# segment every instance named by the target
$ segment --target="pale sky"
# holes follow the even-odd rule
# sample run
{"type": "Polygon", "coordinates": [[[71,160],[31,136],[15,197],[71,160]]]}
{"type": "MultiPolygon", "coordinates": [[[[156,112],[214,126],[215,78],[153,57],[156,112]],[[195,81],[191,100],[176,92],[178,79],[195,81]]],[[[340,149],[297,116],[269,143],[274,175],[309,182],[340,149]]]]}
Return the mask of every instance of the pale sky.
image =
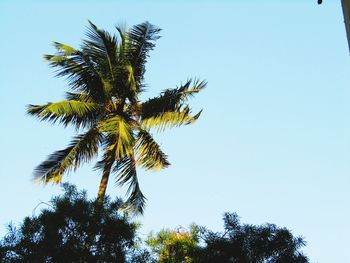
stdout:
{"type": "MultiPolygon", "coordinates": [[[[18,223],[26,216],[39,212],[33,210],[40,201],[49,201],[51,196],[61,192],[58,186],[42,186],[31,183],[32,170],[52,152],[66,147],[75,131],[39,121],[25,114],[25,105],[61,100],[67,88],[66,80],[54,78],[54,72],[42,59],[42,55],[55,52],[50,41],[56,41],[79,47],[89,19],[102,28],[112,31],[117,24],[133,25],[147,20],[163,29],[156,48],[150,55],[146,76],[148,90],[143,97],[153,96],[167,88],[172,88],[191,77],[199,77],[208,81],[208,88],[192,100],[191,104],[195,110],[204,110],[197,124],[170,130],[156,136],[172,165],[164,171],[153,173],[139,172],[141,186],[148,200],[145,215],[137,219],[143,224],[142,234],[165,227],[187,226],[193,222],[217,230],[222,230],[222,215],[225,211],[238,213],[243,223],[260,224],[268,222],[287,227],[296,235],[301,235],[308,241],[304,251],[313,262],[323,263],[336,262],[350,262],[348,250],[350,242],[349,212],[350,188],[350,60],[340,2],[335,0],[326,0],[319,6],[316,1],[256,1],[179,1],[175,4],[168,1],[61,1],[49,4],[44,1],[19,1],[1,0],[0,5],[1,63],[0,67],[1,109],[0,208],[0,235],[4,235],[7,222],[18,223]]],[[[90,197],[97,195],[100,174],[87,165],[77,172],[66,175],[65,180],[87,190],[90,197]]],[[[123,197],[124,191],[115,186],[112,178],[108,188],[108,195],[123,197]]]]}

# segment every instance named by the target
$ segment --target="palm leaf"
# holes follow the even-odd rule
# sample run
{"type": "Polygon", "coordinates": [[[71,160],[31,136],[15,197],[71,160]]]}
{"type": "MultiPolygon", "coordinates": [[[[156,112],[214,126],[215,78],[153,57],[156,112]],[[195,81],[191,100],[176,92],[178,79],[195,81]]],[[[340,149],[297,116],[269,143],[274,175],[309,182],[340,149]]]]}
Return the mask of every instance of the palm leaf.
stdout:
{"type": "Polygon", "coordinates": [[[127,47],[126,39],[127,37],[127,33],[124,27],[120,26],[116,26],[116,29],[119,35],[121,42],[119,45],[118,56],[119,61],[124,61],[127,47]]]}
{"type": "Polygon", "coordinates": [[[83,40],[83,52],[89,55],[93,60],[98,68],[98,69],[107,80],[114,80],[115,76],[114,67],[117,63],[118,43],[115,35],[111,35],[106,31],[99,29],[90,21],[88,21],[90,25],[86,34],[89,40],[83,40]]]}
{"type": "Polygon", "coordinates": [[[62,150],[53,153],[43,162],[38,166],[36,168],[34,172],[34,180],[40,182],[46,183],[51,182],[56,183],[60,183],[62,178],[63,174],[68,172],[72,169],[77,169],[81,164],[89,161],[98,154],[98,147],[102,140],[102,135],[95,129],[90,129],[89,131],[83,134],[76,136],[72,141],[68,147],[62,150]]]}
{"type": "Polygon", "coordinates": [[[134,176],[131,181],[129,185],[128,190],[129,198],[125,201],[124,208],[128,211],[129,211],[133,214],[143,214],[145,207],[147,198],[144,196],[140,188],[137,176],[134,176]]]}
{"type": "Polygon", "coordinates": [[[58,53],[58,55],[63,56],[70,56],[78,53],[79,51],[76,49],[66,44],[61,43],[57,42],[54,41],[52,44],[56,49],[58,53]]]}
{"type": "Polygon", "coordinates": [[[65,95],[66,100],[72,101],[70,100],[85,102],[93,102],[92,98],[86,94],[82,92],[78,93],[70,92],[66,92],[65,95]]]}
{"type": "Polygon", "coordinates": [[[120,159],[126,156],[131,156],[133,153],[132,147],[133,149],[134,139],[133,134],[131,128],[131,126],[125,119],[118,115],[115,115],[111,117],[99,122],[99,131],[105,134],[110,138],[110,142],[108,145],[108,149],[111,150],[113,149],[115,152],[115,158],[120,159]]]}
{"type": "Polygon", "coordinates": [[[156,116],[147,118],[142,121],[142,125],[143,129],[149,129],[155,127],[159,132],[163,131],[167,128],[177,127],[178,126],[191,124],[195,122],[199,117],[202,111],[201,111],[196,114],[192,116],[190,111],[188,107],[187,107],[181,111],[177,112],[176,111],[172,112],[171,111],[162,113],[157,115],[156,116]]]}
{"type": "Polygon", "coordinates": [[[117,173],[116,179],[119,185],[129,184],[127,191],[128,198],[123,205],[124,209],[125,209],[133,214],[143,214],[144,209],[146,201],[145,197],[140,189],[136,171],[135,160],[131,157],[126,157],[116,161],[113,171],[117,173]]]}
{"type": "Polygon", "coordinates": [[[173,111],[178,111],[185,106],[184,104],[188,98],[199,92],[204,89],[206,85],[206,81],[193,80],[189,79],[184,85],[174,89],[168,89],[161,93],[161,95],[157,97],[148,100],[142,104],[142,112],[141,114],[142,118],[148,118],[152,116],[156,116],[162,113],[173,111]]]}
{"type": "Polygon", "coordinates": [[[145,71],[145,64],[147,61],[148,54],[155,46],[154,42],[160,38],[159,33],[161,30],[148,22],[144,22],[144,23],[133,26],[128,33],[126,40],[127,42],[128,50],[127,57],[129,62],[134,70],[134,75],[137,82],[140,83],[142,82],[145,71]]]}
{"type": "Polygon", "coordinates": [[[49,103],[45,105],[28,105],[27,109],[27,113],[37,117],[41,120],[47,120],[55,123],[57,121],[61,123],[65,126],[69,124],[73,124],[78,128],[82,127],[91,126],[97,119],[101,109],[99,105],[95,103],[71,100],[67,100],[69,101],[64,101],[52,103],[49,103]]]}
{"type": "Polygon", "coordinates": [[[74,90],[82,91],[93,98],[96,101],[104,101],[107,96],[106,95],[104,89],[102,75],[98,71],[95,64],[88,55],[83,52],[74,49],[64,44],[54,42],[54,46],[59,51],[54,55],[44,55],[44,59],[48,61],[50,66],[53,67],[58,68],[56,76],[60,77],[64,76],[67,77],[70,87],[74,90]]]}
{"type": "Polygon", "coordinates": [[[168,167],[170,164],[167,159],[167,155],[162,152],[159,145],[155,142],[151,134],[146,131],[141,129],[138,134],[138,137],[135,144],[136,160],[137,164],[138,164],[142,167],[147,170],[157,170],[168,167]]]}

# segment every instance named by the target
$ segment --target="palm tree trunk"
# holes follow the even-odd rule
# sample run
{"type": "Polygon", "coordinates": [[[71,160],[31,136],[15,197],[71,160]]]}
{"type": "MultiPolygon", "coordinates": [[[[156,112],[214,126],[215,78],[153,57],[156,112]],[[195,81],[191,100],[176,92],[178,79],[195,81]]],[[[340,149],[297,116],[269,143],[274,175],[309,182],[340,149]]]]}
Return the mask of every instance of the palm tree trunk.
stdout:
{"type": "MultiPolygon", "coordinates": [[[[99,187],[97,199],[97,214],[101,213],[101,211],[103,207],[103,203],[106,192],[106,190],[110,173],[114,160],[114,158],[108,158],[104,167],[102,176],[99,187]]],[[[85,245],[88,250],[90,250],[92,245],[93,245],[95,237],[94,233],[90,232],[89,231],[86,241],[85,245]]],[[[101,222],[97,223],[100,224],[100,223],[101,222]]]]}
{"type": "Polygon", "coordinates": [[[113,162],[112,158],[108,160],[104,168],[102,177],[100,182],[97,199],[98,202],[101,203],[103,202],[106,192],[106,190],[110,173],[113,162]]]}

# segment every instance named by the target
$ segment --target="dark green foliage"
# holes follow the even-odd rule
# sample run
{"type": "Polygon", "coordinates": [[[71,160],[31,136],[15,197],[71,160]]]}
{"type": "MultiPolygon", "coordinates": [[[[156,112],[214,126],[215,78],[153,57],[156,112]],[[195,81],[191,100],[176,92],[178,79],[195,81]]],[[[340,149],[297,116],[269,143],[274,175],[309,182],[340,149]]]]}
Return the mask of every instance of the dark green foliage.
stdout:
{"type": "Polygon", "coordinates": [[[305,263],[309,262],[307,258],[300,250],[305,244],[302,238],[295,238],[290,231],[285,228],[279,228],[272,224],[268,224],[257,226],[245,224],[241,224],[236,213],[226,213],[224,217],[224,233],[213,232],[203,227],[192,225],[190,231],[180,231],[162,230],[156,234],[149,237],[146,241],[159,263],[305,263]]]}
{"type": "Polygon", "coordinates": [[[35,263],[39,262],[54,263],[86,262],[151,263],[254,263],[309,263],[308,258],[302,253],[301,248],[306,245],[301,237],[294,237],[288,229],[278,227],[272,224],[256,225],[241,224],[236,213],[226,213],[224,217],[224,233],[210,231],[203,227],[192,225],[189,232],[181,228],[174,231],[170,230],[163,230],[158,233],[149,236],[146,242],[151,251],[143,250],[141,241],[136,234],[138,225],[130,221],[128,217],[119,211],[123,204],[121,200],[112,201],[107,197],[102,204],[92,200],[88,201],[85,192],[78,192],[74,186],[64,184],[65,195],[53,198],[47,208],[41,211],[39,215],[25,218],[21,225],[17,228],[10,226],[7,234],[0,242],[0,263],[16,263],[20,262],[35,263]]]}
{"type": "Polygon", "coordinates": [[[57,197],[52,199],[50,208],[42,210],[39,215],[25,218],[21,226],[17,229],[12,226],[9,227],[9,231],[0,244],[0,262],[60,262],[64,263],[71,262],[133,262],[133,258],[138,259],[146,259],[150,256],[141,250],[135,251],[138,239],[135,232],[137,228],[136,224],[129,222],[127,217],[118,211],[122,203],[120,200],[114,201],[110,201],[107,197],[102,206],[94,201],[87,201],[85,192],[78,192],[74,186],[65,185],[65,194],[61,197],[57,197]]]}
{"type": "Polygon", "coordinates": [[[285,228],[279,228],[272,224],[268,224],[257,226],[245,224],[241,224],[236,213],[226,213],[224,217],[224,233],[215,233],[202,227],[201,234],[205,244],[199,253],[197,257],[201,263],[218,262],[247,263],[304,263],[309,262],[306,256],[299,249],[305,245],[305,241],[299,237],[295,238],[289,230],[285,228]]]}

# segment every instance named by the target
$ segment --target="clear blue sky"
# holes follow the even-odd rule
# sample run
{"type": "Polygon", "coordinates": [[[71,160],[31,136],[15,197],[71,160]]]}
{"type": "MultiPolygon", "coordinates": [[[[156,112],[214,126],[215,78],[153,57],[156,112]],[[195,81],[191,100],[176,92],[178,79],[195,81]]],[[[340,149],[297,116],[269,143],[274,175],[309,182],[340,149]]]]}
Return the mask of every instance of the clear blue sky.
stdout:
{"type": "MultiPolygon", "coordinates": [[[[157,136],[173,166],[159,173],[139,173],[142,187],[148,201],[145,216],[139,219],[143,224],[142,233],[147,234],[151,229],[158,230],[163,227],[188,226],[192,221],[218,231],[222,228],[222,212],[235,210],[241,217],[243,222],[255,224],[269,222],[288,227],[294,234],[304,236],[308,244],[304,250],[314,263],[350,262],[349,250],[350,238],[350,190],[350,61],[341,9],[340,0],[325,0],[323,5],[318,6],[315,1],[237,1],[179,1],[175,4],[162,1],[70,1],[49,4],[44,2],[2,0],[0,4],[1,40],[0,80],[1,94],[0,234],[4,234],[6,222],[19,222],[24,216],[32,214],[35,206],[41,201],[48,201],[53,194],[61,193],[59,187],[34,185],[30,180],[33,169],[51,152],[65,147],[74,132],[70,129],[39,122],[25,114],[25,104],[39,104],[60,100],[67,87],[65,80],[54,78],[54,72],[41,60],[42,54],[55,52],[50,41],[57,41],[78,46],[84,34],[88,18],[104,29],[113,30],[114,24],[125,23],[132,25],[147,20],[163,29],[162,36],[148,63],[146,77],[149,88],[144,97],[151,96],[166,88],[171,88],[190,77],[200,77],[208,80],[208,88],[192,101],[194,109],[204,109],[201,119],[194,125],[168,131],[157,136]]],[[[100,176],[86,165],[76,173],[67,176],[66,180],[86,189],[91,197],[95,196],[100,176]]],[[[108,194],[123,196],[124,191],[114,186],[112,180],[108,189],[108,194]]]]}

